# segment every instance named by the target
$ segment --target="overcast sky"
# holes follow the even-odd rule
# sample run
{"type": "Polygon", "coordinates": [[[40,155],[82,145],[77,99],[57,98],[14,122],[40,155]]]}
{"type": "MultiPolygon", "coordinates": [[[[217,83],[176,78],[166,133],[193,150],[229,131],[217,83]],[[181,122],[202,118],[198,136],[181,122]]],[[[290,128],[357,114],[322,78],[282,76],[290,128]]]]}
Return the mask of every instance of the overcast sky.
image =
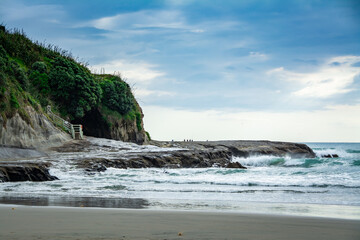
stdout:
{"type": "Polygon", "coordinates": [[[145,128],[155,140],[174,140],[261,139],[303,142],[320,141],[360,142],[360,1],[355,0],[271,1],[228,1],[224,0],[192,1],[148,1],[126,0],[121,1],[67,0],[0,0],[0,22],[11,28],[22,28],[31,39],[54,44],[68,50],[88,63],[93,72],[99,72],[103,67],[106,73],[119,72],[131,86],[145,114],[145,128]]]}

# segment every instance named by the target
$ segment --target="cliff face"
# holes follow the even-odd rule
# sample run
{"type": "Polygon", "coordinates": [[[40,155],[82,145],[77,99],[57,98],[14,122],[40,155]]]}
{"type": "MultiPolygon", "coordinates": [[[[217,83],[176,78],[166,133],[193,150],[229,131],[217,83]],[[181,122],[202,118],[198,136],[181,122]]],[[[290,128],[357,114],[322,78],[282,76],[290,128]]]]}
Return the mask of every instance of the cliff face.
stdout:
{"type": "Polygon", "coordinates": [[[139,114],[134,117],[121,117],[111,114],[104,113],[104,109],[98,108],[94,109],[87,113],[83,118],[77,119],[74,122],[81,124],[83,124],[84,135],[103,138],[106,138],[128,142],[133,142],[139,144],[148,144],[148,139],[146,133],[144,130],[143,122],[142,120],[143,116],[141,108],[138,105],[137,107],[139,114]]]}
{"type": "Polygon", "coordinates": [[[110,129],[110,137],[111,139],[120,140],[128,142],[132,142],[140,144],[146,144],[148,141],[147,137],[144,130],[143,129],[139,130],[136,123],[136,120],[117,119],[113,119],[112,125],[110,129]]]}
{"type": "Polygon", "coordinates": [[[0,116],[0,143],[1,145],[24,148],[32,148],[43,149],[48,147],[55,146],[62,144],[67,141],[71,139],[70,135],[63,132],[54,126],[48,119],[44,114],[36,112],[32,107],[28,106],[23,109],[28,113],[29,119],[29,123],[23,120],[18,113],[17,113],[6,121],[0,116]]]}

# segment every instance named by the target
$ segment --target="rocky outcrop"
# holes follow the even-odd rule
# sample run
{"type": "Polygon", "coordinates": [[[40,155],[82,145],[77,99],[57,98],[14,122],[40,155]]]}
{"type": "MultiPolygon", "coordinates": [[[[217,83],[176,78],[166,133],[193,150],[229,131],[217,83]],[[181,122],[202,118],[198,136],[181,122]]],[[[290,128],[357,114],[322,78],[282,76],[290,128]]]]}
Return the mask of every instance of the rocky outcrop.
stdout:
{"type": "Polygon", "coordinates": [[[151,152],[143,152],[122,154],[115,158],[110,159],[104,158],[88,158],[77,160],[77,165],[79,168],[83,168],[87,171],[105,171],[107,167],[120,168],[148,168],[152,167],[159,168],[199,168],[218,167],[247,168],[239,164],[231,164],[231,155],[226,151],[221,150],[207,151],[199,151],[179,150],[177,151],[151,152]]]}
{"type": "MultiPolygon", "coordinates": [[[[108,167],[119,168],[148,168],[152,167],[159,168],[198,168],[217,167],[247,169],[246,167],[237,162],[232,162],[233,157],[246,157],[262,155],[267,155],[284,157],[287,156],[294,158],[311,158],[315,157],[314,152],[307,146],[303,144],[279,142],[261,141],[226,141],[204,142],[166,142],[152,141],[153,144],[162,147],[176,147],[176,150],[163,151],[160,147],[158,150],[146,151],[122,151],[116,154],[117,150],[113,149],[111,158],[101,157],[95,158],[73,159],[78,168],[83,168],[87,171],[105,171],[108,167]]],[[[95,148],[100,146],[92,146],[84,142],[84,149],[95,148]]],[[[67,148],[62,147],[62,151],[67,148]]],[[[78,147],[75,149],[82,149],[78,147]]],[[[69,146],[70,149],[74,148],[69,146]]]]}
{"type": "Polygon", "coordinates": [[[58,178],[50,175],[48,169],[49,165],[45,163],[0,163],[0,182],[6,182],[10,181],[12,182],[23,181],[48,181],[57,180],[58,178]]]}
{"type": "Polygon", "coordinates": [[[151,144],[161,147],[171,147],[184,148],[192,150],[222,150],[227,151],[233,156],[238,157],[242,157],[246,158],[250,156],[269,155],[273,156],[297,158],[313,158],[317,155],[307,145],[298,143],[284,142],[260,141],[254,141],[238,140],[236,141],[220,141],[186,142],[173,142],[151,141],[151,144]]]}
{"type": "Polygon", "coordinates": [[[4,146],[8,146],[24,148],[31,148],[44,149],[53,146],[58,146],[71,139],[70,135],[60,130],[54,126],[44,114],[37,112],[30,106],[26,106],[25,109],[29,117],[29,123],[22,119],[17,112],[13,117],[6,120],[6,123],[0,115],[0,145],[4,146]]]}

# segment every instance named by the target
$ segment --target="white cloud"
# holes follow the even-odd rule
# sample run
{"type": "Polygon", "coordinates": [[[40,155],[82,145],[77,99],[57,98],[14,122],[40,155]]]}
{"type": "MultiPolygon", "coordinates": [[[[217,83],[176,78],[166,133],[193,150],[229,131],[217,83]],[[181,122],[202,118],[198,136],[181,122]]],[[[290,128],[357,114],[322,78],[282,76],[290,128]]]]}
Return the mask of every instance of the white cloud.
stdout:
{"type": "Polygon", "coordinates": [[[184,20],[180,12],[173,10],[165,11],[167,10],[156,10],[158,11],[150,10],[144,10],[142,11],[134,12],[118,14],[114,16],[105,17],[94,20],[89,24],[99,29],[110,30],[122,30],[130,28],[183,28],[184,26],[183,22],[184,20]]]}
{"type": "Polygon", "coordinates": [[[255,52],[250,52],[249,54],[249,58],[250,57],[254,59],[263,60],[267,60],[269,58],[268,55],[264,54],[265,53],[255,52]]]}
{"type": "Polygon", "coordinates": [[[13,21],[30,20],[42,19],[43,21],[52,22],[58,23],[58,19],[63,18],[65,14],[61,6],[57,5],[45,5],[47,4],[39,5],[26,5],[21,3],[9,1],[5,1],[0,5],[0,10],[1,16],[9,22],[13,21]]]}
{"type": "Polygon", "coordinates": [[[360,72],[360,67],[355,67],[354,64],[360,61],[360,56],[339,56],[327,60],[317,71],[309,73],[299,73],[286,70],[282,67],[271,70],[267,73],[270,75],[274,75],[285,80],[301,83],[302,87],[300,90],[293,92],[294,95],[302,97],[327,98],[337,94],[342,94],[355,90],[350,87],[355,78],[360,72]]]}
{"type": "Polygon", "coordinates": [[[173,96],[176,94],[173,92],[157,90],[151,90],[147,88],[151,87],[155,87],[154,83],[162,77],[166,75],[164,72],[159,71],[154,69],[158,66],[142,61],[133,61],[117,60],[113,60],[115,61],[105,62],[106,63],[96,65],[91,67],[93,73],[102,73],[120,75],[122,79],[129,83],[136,97],[140,98],[152,96],[157,97],[169,96],[173,96]]]}
{"type": "Polygon", "coordinates": [[[133,91],[136,97],[142,97],[155,96],[159,97],[166,96],[172,96],[176,95],[176,93],[167,91],[150,90],[146,89],[136,89],[133,91]]]}
{"type": "Polygon", "coordinates": [[[208,32],[227,31],[237,29],[245,26],[245,23],[237,21],[221,20],[221,19],[214,21],[207,21],[195,24],[190,24],[187,19],[185,14],[179,10],[143,10],[134,12],[115,14],[117,15],[104,17],[75,25],[78,27],[84,27],[88,26],[110,31],[131,34],[142,34],[153,33],[152,28],[176,30],[181,33],[194,33],[198,34],[208,32]]]}
{"type": "Polygon", "coordinates": [[[202,33],[206,31],[202,29],[192,29],[194,30],[190,30],[190,32],[197,33],[202,33]]]}
{"type": "Polygon", "coordinates": [[[132,83],[139,84],[148,84],[153,81],[160,77],[165,75],[165,73],[153,69],[158,66],[147,63],[143,61],[134,61],[118,60],[115,60],[101,64],[92,66],[93,72],[99,73],[101,69],[105,69],[105,73],[109,74],[120,73],[123,78],[132,83]]]}
{"type": "Polygon", "coordinates": [[[320,141],[345,142],[360,142],[360,135],[355,133],[360,133],[360,104],[357,105],[342,105],[330,106],[324,110],[312,111],[291,112],[289,113],[283,112],[239,111],[241,110],[225,111],[199,111],[179,110],[156,106],[142,106],[145,116],[144,120],[146,130],[149,131],[153,138],[159,140],[181,140],[185,139],[204,140],[218,140],[222,139],[235,140],[247,139],[250,140],[272,140],[302,142],[320,141]]]}

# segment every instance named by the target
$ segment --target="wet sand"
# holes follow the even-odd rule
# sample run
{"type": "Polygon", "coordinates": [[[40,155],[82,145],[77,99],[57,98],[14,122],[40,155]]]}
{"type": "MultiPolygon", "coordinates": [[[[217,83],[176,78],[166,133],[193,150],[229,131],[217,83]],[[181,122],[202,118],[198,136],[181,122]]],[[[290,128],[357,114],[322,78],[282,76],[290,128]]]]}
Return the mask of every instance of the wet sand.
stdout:
{"type": "Polygon", "coordinates": [[[280,240],[295,239],[319,240],[323,239],[334,240],[360,239],[360,220],[354,220],[302,217],[250,214],[207,212],[177,211],[133,210],[92,208],[71,208],[37,207],[0,205],[0,239],[105,239],[228,239],[272,239],[280,240]]]}

